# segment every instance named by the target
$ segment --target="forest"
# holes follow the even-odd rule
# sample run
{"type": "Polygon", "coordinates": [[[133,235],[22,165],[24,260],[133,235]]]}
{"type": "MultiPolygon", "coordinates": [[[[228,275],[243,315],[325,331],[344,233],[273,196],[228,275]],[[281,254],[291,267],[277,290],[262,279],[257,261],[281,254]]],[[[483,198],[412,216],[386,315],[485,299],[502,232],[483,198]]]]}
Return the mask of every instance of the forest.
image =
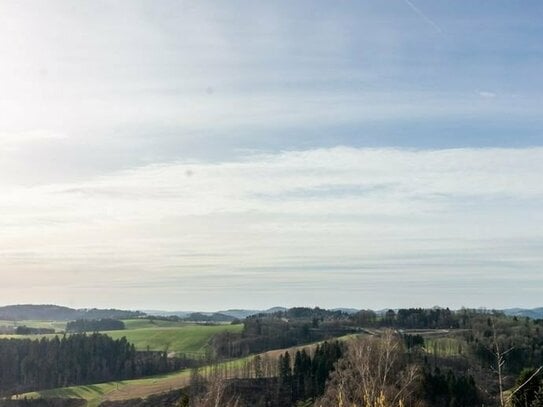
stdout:
{"type": "Polygon", "coordinates": [[[169,358],[162,352],[136,352],[133,346],[123,338],[116,340],[102,334],[95,333],[90,335],[80,334],[59,337],[36,339],[0,339],[0,394],[7,395],[28,391],[116,380],[129,379],[177,370],[184,367],[177,358],[169,358]]]}
{"type": "MultiPolygon", "coordinates": [[[[173,332],[198,338],[198,324],[182,328],[185,321],[155,318],[128,320],[75,320],[67,323],[67,334],[31,339],[26,337],[0,339],[0,390],[4,396],[36,391],[52,403],[63,403],[42,390],[107,382],[105,387],[97,387],[94,405],[121,407],[136,405],[148,406],[303,407],[401,407],[474,407],[483,406],[510,407],[541,407],[543,398],[543,320],[505,315],[500,311],[438,308],[427,309],[417,308],[378,311],[364,310],[353,312],[299,307],[270,313],[251,315],[242,320],[210,327],[205,320],[200,327],[213,328],[209,336],[200,339],[205,348],[199,359],[180,358],[175,352],[138,350],[124,337],[110,338],[107,329],[124,327],[130,337],[139,338],[173,332]],[[122,400],[108,400],[107,393],[119,385],[128,386],[122,400]],[[152,385],[147,391],[140,387],[136,378],[150,378],[152,385]],[[180,379],[173,381],[167,376],[153,376],[170,372],[180,379]],[[139,402],[129,396],[144,393],[139,402]],[[89,335],[78,331],[94,331],[89,335]],[[141,330],[130,331],[139,325],[141,330]]],[[[23,397],[18,399],[22,403],[38,403],[23,397]]],[[[51,395],[65,394],[55,390],[51,395]]]]}
{"type": "Polygon", "coordinates": [[[102,319],[80,319],[73,321],[68,322],[66,326],[66,332],[75,332],[79,333],[88,332],[109,331],[116,330],[121,330],[125,329],[125,324],[120,320],[113,319],[109,318],[104,318],[102,319]]]}
{"type": "MultiPolygon", "coordinates": [[[[214,344],[219,354],[245,354],[258,349],[300,346],[327,336],[333,330],[351,333],[340,344],[328,364],[319,365],[319,350],[286,352],[278,358],[275,374],[267,378],[259,378],[256,372],[237,380],[224,380],[224,405],[259,406],[313,406],[317,407],[350,406],[383,406],[474,407],[478,406],[539,407],[543,405],[543,321],[509,316],[497,311],[463,309],[456,311],[438,308],[428,309],[413,308],[379,312],[362,311],[352,314],[307,308],[283,311],[269,315],[257,315],[244,319],[244,330],[239,334],[225,334],[216,336],[214,344]],[[319,369],[315,366],[322,366],[321,375],[314,376],[319,369]],[[327,376],[325,381],[315,379],[323,375],[327,376]]],[[[220,378],[211,378],[208,391],[213,392],[218,383],[222,383],[220,378]]]]}
{"type": "Polygon", "coordinates": [[[0,320],[14,321],[29,320],[46,320],[69,321],[77,319],[97,319],[106,318],[123,319],[140,317],[146,315],[139,311],[134,311],[114,309],[99,309],[95,308],[83,309],[76,309],[63,306],[53,305],[44,305],[22,304],[20,305],[12,305],[0,307],[0,320]]]}

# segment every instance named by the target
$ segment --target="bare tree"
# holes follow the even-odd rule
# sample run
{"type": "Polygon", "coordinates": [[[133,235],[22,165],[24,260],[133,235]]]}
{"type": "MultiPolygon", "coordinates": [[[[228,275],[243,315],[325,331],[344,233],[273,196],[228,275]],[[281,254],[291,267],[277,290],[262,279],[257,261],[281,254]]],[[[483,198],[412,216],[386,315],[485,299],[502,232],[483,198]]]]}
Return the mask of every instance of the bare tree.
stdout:
{"type": "Polygon", "coordinates": [[[496,361],[496,365],[493,369],[497,375],[498,379],[499,391],[500,403],[500,407],[506,407],[503,387],[503,368],[506,362],[505,358],[507,354],[511,352],[515,347],[511,347],[503,351],[499,342],[494,318],[492,318],[491,325],[492,323],[493,343],[493,353],[496,361]]]}
{"type": "Polygon", "coordinates": [[[325,394],[315,405],[318,407],[402,407],[411,394],[414,382],[418,375],[418,371],[416,367],[406,362],[402,341],[393,331],[389,330],[379,337],[369,337],[359,338],[350,343],[346,356],[338,363],[336,371],[332,375],[325,394]]]}
{"type": "Polygon", "coordinates": [[[510,394],[508,398],[508,402],[511,403],[517,393],[523,389],[526,386],[543,371],[543,366],[541,366],[533,372],[530,376],[513,391],[510,394]]]}
{"type": "Polygon", "coordinates": [[[190,407],[239,407],[239,400],[236,398],[227,396],[227,380],[218,372],[211,375],[205,386],[205,390],[199,394],[195,394],[191,399],[190,407]]]}

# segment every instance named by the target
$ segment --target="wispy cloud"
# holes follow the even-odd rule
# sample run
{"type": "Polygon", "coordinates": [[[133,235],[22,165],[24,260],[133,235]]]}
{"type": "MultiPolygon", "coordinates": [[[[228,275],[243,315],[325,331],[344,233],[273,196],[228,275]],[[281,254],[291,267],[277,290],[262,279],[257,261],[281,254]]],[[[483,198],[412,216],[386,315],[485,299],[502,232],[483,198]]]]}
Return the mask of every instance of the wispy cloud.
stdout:
{"type": "Polygon", "coordinates": [[[494,98],[497,96],[496,93],[488,91],[479,91],[478,93],[481,97],[489,99],[494,98]]]}
{"type": "Polygon", "coordinates": [[[14,132],[8,132],[0,133],[0,150],[10,150],[12,151],[16,149],[32,143],[38,143],[44,141],[59,140],[67,138],[64,134],[43,130],[32,130],[34,131],[14,132]]]}
{"type": "Polygon", "coordinates": [[[542,156],[541,75],[539,15],[504,0],[489,6],[466,2],[308,2],[157,2],[141,0],[117,3],[85,2],[75,8],[69,0],[50,3],[0,2],[0,37],[18,39],[0,42],[0,266],[3,302],[52,301],[59,296],[83,305],[138,305],[172,304],[194,308],[207,292],[205,304],[236,305],[244,293],[248,306],[283,304],[289,285],[295,287],[301,303],[317,302],[321,305],[355,305],[363,297],[369,306],[391,306],[409,299],[432,305],[444,297],[452,304],[493,305],[502,288],[491,280],[505,281],[525,301],[539,301],[532,287],[542,287],[537,267],[541,262],[542,156]],[[371,290],[384,283],[390,290],[388,298],[371,290]],[[462,286],[470,278],[478,285],[471,291],[462,286]],[[32,280],[33,291],[19,289],[32,280]],[[62,281],[66,292],[59,293],[57,281],[62,281]],[[481,287],[490,287],[481,298],[481,287]]]}
{"type": "MultiPolygon", "coordinates": [[[[259,284],[279,291],[271,297],[278,300],[281,282],[314,281],[322,291],[330,278],[339,290],[349,287],[353,295],[342,295],[341,301],[328,300],[328,306],[344,301],[354,305],[358,294],[354,284],[374,301],[363,286],[365,280],[388,282],[393,297],[398,282],[426,281],[430,274],[436,286],[442,287],[468,275],[475,279],[509,278],[521,269],[530,285],[536,283],[543,237],[534,220],[542,210],[543,190],[538,176],[543,170],[543,149],[464,149],[440,150],[366,149],[341,147],[248,156],[238,160],[213,163],[179,162],[150,165],[78,183],[14,189],[0,197],[2,214],[0,265],[14,281],[22,281],[47,269],[69,284],[76,284],[84,297],[96,280],[116,276],[110,287],[121,290],[127,280],[149,285],[151,298],[169,298],[181,289],[187,301],[198,301],[185,290],[197,292],[208,276],[222,275],[220,289],[238,293],[253,285],[247,280],[257,276],[259,284]],[[528,243],[521,247],[512,241],[528,243]]],[[[423,294],[422,284],[416,298],[428,305],[432,298],[423,294]]],[[[464,303],[461,294],[452,294],[449,301],[457,305],[464,303]]],[[[209,285],[210,295],[224,296],[209,285]]],[[[312,301],[310,294],[299,301],[312,301]]],[[[116,296],[124,304],[130,299],[116,296]]],[[[478,305],[471,300],[465,305],[478,305]]]]}

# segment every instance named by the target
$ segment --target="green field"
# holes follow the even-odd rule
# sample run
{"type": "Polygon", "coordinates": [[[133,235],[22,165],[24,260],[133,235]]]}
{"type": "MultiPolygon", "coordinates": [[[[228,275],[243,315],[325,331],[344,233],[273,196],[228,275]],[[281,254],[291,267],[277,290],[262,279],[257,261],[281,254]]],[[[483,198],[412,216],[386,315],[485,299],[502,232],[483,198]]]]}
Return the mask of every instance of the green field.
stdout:
{"type": "Polygon", "coordinates": [[[464,341],[456,338],[446,337],[439,338],[425,338],[425,348],[428,353],[434,354],[437,356],[447,357],[454,356],[459,356],[467,350],[467,346],[464,341]]]}
{"type": "Polygon", "coordinates": [[[0,320],[0,327],[10,327],[25,326],[35,328],[45,328],[54,329],[57,331],[64,331],[66,327],[67,321],[48,321],[28,320],[16,321],[0,320]]]}
{"type": "MultiPolygon", "coordinates": [[[[159,325],[156,327],[146,327],[134,329],[128,329],[117,331],[109,331],[104,333],[116,339],[126,337],[129,342],[134,344],[137,350],[145,350],[174,352],[180,354],[184,353],[190,356],[199,355],[203,356],[212,336],[218,333],[226,331],[233,332],[241,332],[243,325],[205,325],[183,324],[178,326],[162,327],[159,325]]],[[[137,326],[137,324],[130,324],[126,327],[133,326],[137,326]]],[[[136,320],[134,322],[141,322],[136,320]]]]}
{"type": "MultiPolygon", "coordinates": [[[[199,358],[204,356],[211,339],[215,334],[226,331],[234,333],[241,332],[243,324],[233,325],[228,324],[220,325],[199,325],[176,321],[152,321],[145,319],[125,321],[126,330],[108,331],[102,333],[117,339],[124,337],[140,351],[150,350],[155,351],[165,351],[169,353],[184,354],[189,357],[199,358]]],[[[55,336],[55,334],[47,335],[0,335],[0,338],[29,339],[39,339],[43,337],[50,338],[55,336]]],[[[58,326],[60,322],[48,321],[24,321],[23,325],[31,326],[30,322],[42,322],[44,327],[48,324],[52,326],[58,326]]]]}
{"type": "Polygon", "coordinates": [[[156,320],[146,319],[135,319],[123,320],[126,330],[138,329],[149,328],[164,328],[181,327],[189,325],[194,325],[194,323],[190,323],[182,321],[174,321],[156,320]]]}
{"type": "MultiPolygon", "coordinates": [[[[28,320],[12,321],[4,320],[0,320],[0,327],[10,327],[25,326],[33,328],[50,328],[55,329],[57,332],[66,330],[67,321],[50,321],[28,320]]],[[[169,327],[178,327],[190,325],[190,323],[179,321],[166,321],[160,320],[138,319],[132,319],[128,320],[122,320],[125,324],[126,329],[139,329],[146,328],[169,327]]]]}

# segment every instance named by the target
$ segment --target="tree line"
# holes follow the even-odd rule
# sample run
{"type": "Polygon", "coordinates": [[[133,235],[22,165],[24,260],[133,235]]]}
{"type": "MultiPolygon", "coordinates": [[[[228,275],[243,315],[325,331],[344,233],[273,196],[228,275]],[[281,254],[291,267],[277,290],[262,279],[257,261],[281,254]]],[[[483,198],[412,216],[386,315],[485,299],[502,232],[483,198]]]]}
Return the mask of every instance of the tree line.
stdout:
{"type": "Polygon", "coordinates": [[[23,304],[21,305],[12,305],[0,307],[0,320],[16,321],[25,320],[34,320],[51,321],[49,320],[65,321],[79,319],[96,319],[105,318],[124,319],[139,318],[147,315],[138,311],[132,311],[113,309],[76,309],[54,305],[43,305],[23,304]]]}
{"type": "Polygon", "coordinates": [[[24,325],[16,327],[14,333],[17,335],[35,335],[54,334],[55,330],[52,328],[46,328],[28,327],[24,325]]]}
{"type": "Polygon", "coordinates": [[[164,352],[136,352],[135,347],[124,338],[115,340],[103,334],[74,334],[74,335],[60,337],[56,336],[50,339],[43,338],[39,340],[21,339],[0,339],[0,394],[5,395],[36,390],[133,378],[166,372],[183,367],[180,361],[168,358],[164,352]]]}
{"type": "Polygon", "coordinates": [[[68,322],[66,326],[66,332],[75,332],[79,333],[88,332],[109,331],[116,330],[124,330],[125,326],[124,322],[119,320],[108,318],[101,319],[95,319],[91,320],[85,319],[80,319],[73,321],[68,322]]]}
{"type": "Polygon", "coordinates": [[[219,405],[224,406],[255,406],[278,407],[292,406],[298,403],[308,403],[324,393],[327,381],[336,364],[344,354],[346,345],[343,341],[323,342],[323,343],[298,350],[294,353],[287,351],[278,356],[258,355],[241,363],[229,365],[228,363],[218,364],[201,369],[192,369],[188,393],[190,401],[189,406],[202,407],[219,405]]]}
{"type": "Polygon", "coordinates": [[[344,347],[342,343],[338,341],[326,342],[317,346],[313,355],[312,355],[304,349],[297,351],[292,359],[288,351],[278,359],[278,370],[279,374],[278,378],[279,392],[284,395],[293,402],[301,400],[313,399],[323,394],[325,390],[326,382],[336,363],[342,356],[344,352],[344,347]]]}

